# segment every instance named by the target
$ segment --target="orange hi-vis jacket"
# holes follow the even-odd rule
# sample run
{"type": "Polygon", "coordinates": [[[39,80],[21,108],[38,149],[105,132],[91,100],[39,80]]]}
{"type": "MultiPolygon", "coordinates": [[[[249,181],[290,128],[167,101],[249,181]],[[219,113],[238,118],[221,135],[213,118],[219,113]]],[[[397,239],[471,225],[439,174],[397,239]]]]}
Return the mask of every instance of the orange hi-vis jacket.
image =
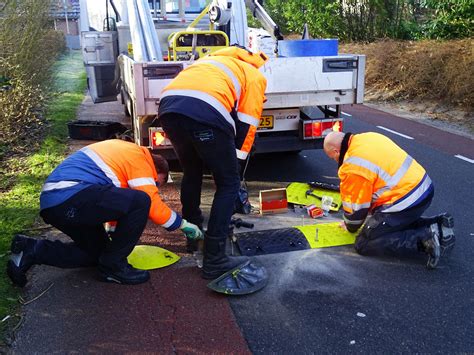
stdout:
{"type": "Polygon", "coordinates": [[[339,178],[341,179],[340,188],[344,212],[344,219],[349,230],[354,230],[361,226],[369,212],[375,210],[387,213],[393,213],[408,209],[422,201],[433,188],[431,180],[423,167],[402,149],[388,138],[380,134],[369,132],[351,136],[343,161],[338,171],[339,178]]]}
{"type": "Polygon", "coordinates": [[[151,199],[151,205],[149,213],[149,217],[153,222],[171,230],[179,228],[181,224],[182,218],[161,200],[157,186],[158,176],[150,153],[147,148],[132,143],[116,139],[103,141],[89,145],[74,153],[60,164],[47,179],[44,185],[40,200],[42,208],[51,207],[52,201],[56,204],[85,188],[92,185],[113,185],[119,188],[129,188],[147,193],[151,199]]]}
{"type": "Polygon", "coordinates": [[[180,72],[172,82],[163,89],[162,98],[174,96],[181,96],[190,97],[201,100],[212,106],[225,120],[232,128],[236,136],[236,154],[239,159],[245,159],[250,151],[254,141],[256,130],[259,124],[265,99],[265,93],[267,81],[263,74],[258,70],[268,59],[264,53],[251,53],[244,49],[236,47],[227,47],[200,59],[180,72]]]}

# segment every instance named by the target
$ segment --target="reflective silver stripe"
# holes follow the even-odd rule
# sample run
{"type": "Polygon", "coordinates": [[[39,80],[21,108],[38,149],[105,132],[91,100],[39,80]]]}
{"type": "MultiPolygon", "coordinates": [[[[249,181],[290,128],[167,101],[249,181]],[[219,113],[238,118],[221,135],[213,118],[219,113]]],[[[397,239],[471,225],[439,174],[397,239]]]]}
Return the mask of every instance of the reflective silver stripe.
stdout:
{"type": "Polygon", "coordinates": [[[246,159],[248,155],[248,152],[245,152],[241,150],[237,149],[236,150],[236,154],[238,159],[246,159]]]}
{"type": "Polygon", "coordinates": [[[347,159],[344,163],[350,163],[367,169],[375,173],[385,181],[386,185],[382,187],[372,194],[372,202],[377,201],[383,193],[388,191],[397,185],[404,176],[410,167],[413,162],[413,158],[408,155],[407,156],[400,167],[393,176],[389,174],[383,169],[377,165],[373,163],[362,158],[355,157],[351,157],[347,159]]]}
{"type": "Polygon", "coordinates": [[[383,212],[398,212],[403,210],[411,206],[415,202],[428,190],[432,183],[431,179],[425,174],[426,178],[421,185],[411,192],[409,196],[398,203],[397,202],[390,207],[383,209],[383,212]]]}
{"type": "Polygon", "coordinates": [[[167,222],[166,222],[162,225],[164,228],[168,228],[169,227],[176,221],[177,217],[177,216],[176,212],[172,211],[171,210],[171,215],[167,222]]]}
{"type": "Polygon", "coordinates": [[[363,220],[350,220],[344,215],[343,214],[343,219],[346,224],[357,225],[361,224],[363,223],[365,219],[363,220]]]}
{"type": "Polygon", "coordinates": [[[380,189],[373,193],[372,198],[372,202],[374,202],[385,192],[390,190],[390,187],[386,186],[385,186],[381,188],[380,189]]]}
{"type": "Polygon", "coordinates": [[[408,154],[404,161],[400,167],[397,171],[387,183],[388,186],[393,188],[393,187],[397,185],[404,176],[410,167],[413,161],[413,158],[409,155],[408,154]]]}
{"type": "Polygon", "coordinates": [[[113,223],[106,222],[105,224],[104,222],[104,227],[107,233],[108,232],[114,232],[116,229],[116,225],[117,224],[113,223]]]}
{"type": "Polygon", "coordinates": [[[255,127],[258,127],[259,124],[261,120],[253,116],[240,112],[238,112],[237,115],[240,121],[246,123],[255,127]]]}
{"type": "Polygon", "coordinates": [[[389,174],[377,165],[365,159],[357,157],[351,157],[344,161],[344,163],[348,163],[362,167],[370,171],[371,171],[379,176],[386,182],[390,180],[391,179],[391,175],[389,174]]]}
{"type": "Polygon", "coordinates": [[[222,103],[212,96],[206,93],[200,91],[194,90],[182,90],[174,89],[172,90],[167,90],[162,93],[162,98],[169,96],[183,96],[192,97],[200,100],[206,102],[217,110],[229,123],[233,128],[235,133],[236,131],[235,126],[235,122],[229,112],[222,103]]]}
{"type": "MultiPolygon", "coordinates": [[[[210,64],[215,66],[219,68],[226,73],[233,83],[237,96],[237,103],[241,95],[241,87],[240,83],[235,75],[229,67],[228,67],[224,64],[217,61],[206,59],[204,60],[200,60],[194,63],[193,65],[206,64],[210,64]]],[[[237,106],[238,108],[238,103],[237,106]]]]}
{"type": "Polygon", "coordinates": [[[386,184],[387,185],[383,187],[376,191],[373,195],[373,201],[376,201],[384,192],[388,191],[397,185],[406,173],[410,167],[413,162],[413,158],[411,156],[407,155],[407,156],[402,164],[395,174],[389,180],[385,180],[386,184]]]}
{"type": "Polygon", "coordinates": [[[141,186],[151,185],[156,186],[154,179],[150,178],[135,178],[137,179],[132,179],[127,181],[129,187],[133,188],[141,186]]]}
{"type": "Polygon", "coordinates": [[[361,210],[365,208],[370,208],[371,204],[372,203],[366,203],[360,204],[345,202],[343,201],[342,203],[344,207],[349,208],[353,211],[357,211],[361,210]]]}
{"type": "Polygon", "coordinates": [[[48,191],[58,189],[62,189],[74,186],[78,184],[79,184],[79,182],[73,181],[58,181],[60,182],[46,183],[44,184],[42,188],[42,191],[48,191]]]}
{"type": "Polygon", "coordinates": [[[116,187],[121,187],[121,185],[120,181],[116,175],[104,161],[100,157],[100,156],[91,149],[87,147],[85,147],[80,150],[93,160],[104,173],[112,182],[116,187]]]}

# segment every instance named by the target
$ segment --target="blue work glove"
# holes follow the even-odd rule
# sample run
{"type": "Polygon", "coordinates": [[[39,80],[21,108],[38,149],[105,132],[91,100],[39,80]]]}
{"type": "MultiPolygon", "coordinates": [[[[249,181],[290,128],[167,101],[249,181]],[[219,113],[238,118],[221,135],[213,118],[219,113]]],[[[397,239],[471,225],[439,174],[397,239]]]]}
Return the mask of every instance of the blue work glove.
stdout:
{"type": "Polygon", "coordinates": [[[180,228],[188,239],[193,240],[200,240],[204,239],[204,237],[202,231],[196,225],[186,221],[187,220],[183,219],[180,228]]]}

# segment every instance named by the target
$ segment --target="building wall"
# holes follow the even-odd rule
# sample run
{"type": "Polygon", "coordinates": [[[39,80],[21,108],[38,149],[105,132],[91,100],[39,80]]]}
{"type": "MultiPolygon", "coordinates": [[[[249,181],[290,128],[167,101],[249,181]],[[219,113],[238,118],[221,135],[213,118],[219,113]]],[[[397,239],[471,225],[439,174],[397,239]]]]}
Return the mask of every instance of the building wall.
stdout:
{"type": "Polygon", "coordinates": [[[67,48],[72,49],[81,49],[80,36],[76,35],[75,36],[69,35],[65,35],[66,43],[67,48]]]}
{"type": "Polygon", "coordinates": [[[63,19],[55,19],[55,26],[56,30],[61,31],[66,35],[70,35],[75,36],[79,35],[80,31],[79,30],[79,23],[77,19],[69,19],[68,21],[69,33],[67,32],[67,28],[66,21],[63,19]]]}

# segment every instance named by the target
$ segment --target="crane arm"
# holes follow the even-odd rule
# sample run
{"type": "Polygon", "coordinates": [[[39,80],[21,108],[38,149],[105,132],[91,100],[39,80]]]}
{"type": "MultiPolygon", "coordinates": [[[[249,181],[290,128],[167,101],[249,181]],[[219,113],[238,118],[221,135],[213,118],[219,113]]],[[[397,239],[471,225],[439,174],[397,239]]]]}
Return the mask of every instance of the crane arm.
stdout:
{"type": "Polygon", "coordinates": [[[245,0],[246,5],[251,11],[254,17],[260,21],[264,27],[264,29],[270,33],[276,40],[283,40],[283,36],[281,34],[279,27],[273,20],[265,10],[262,5],[263,1],[253,0],[245,0]]]}

